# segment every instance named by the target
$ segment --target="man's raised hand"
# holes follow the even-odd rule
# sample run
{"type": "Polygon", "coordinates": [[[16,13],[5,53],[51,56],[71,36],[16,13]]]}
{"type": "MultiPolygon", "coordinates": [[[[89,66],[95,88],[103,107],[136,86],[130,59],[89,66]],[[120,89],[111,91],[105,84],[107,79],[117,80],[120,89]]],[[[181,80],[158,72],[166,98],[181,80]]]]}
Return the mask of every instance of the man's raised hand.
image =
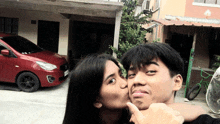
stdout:
{"type": "Polygon", "coordinates": [[[151,104],[149,108],[147,110],[143,110],[139,111],[139,109],[133,104],[129,102],[128,101],[127,106],[128,106],[130,111],[132,115],[130,121],[135,123],[136,124],[182,124],[184,121],[183,117],[181,116],[179,112],[174,110],[166,105],[167,104],[161,103],[155,103],[151,104]]]}

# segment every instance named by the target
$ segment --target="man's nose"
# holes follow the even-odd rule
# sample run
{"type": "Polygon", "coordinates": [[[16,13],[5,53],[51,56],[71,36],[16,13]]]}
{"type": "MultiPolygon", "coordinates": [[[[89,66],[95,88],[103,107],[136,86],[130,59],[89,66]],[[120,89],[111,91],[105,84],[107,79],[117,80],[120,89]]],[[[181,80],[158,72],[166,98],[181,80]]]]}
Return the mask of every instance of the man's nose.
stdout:
{"type": "Polygon", "coordinates": [[[146,77],[145,73],[141,72],[138,72],[134,78],[133,83],[134,87],[136,85],[146,85],[146,79],[145,81],[146,77]]]}

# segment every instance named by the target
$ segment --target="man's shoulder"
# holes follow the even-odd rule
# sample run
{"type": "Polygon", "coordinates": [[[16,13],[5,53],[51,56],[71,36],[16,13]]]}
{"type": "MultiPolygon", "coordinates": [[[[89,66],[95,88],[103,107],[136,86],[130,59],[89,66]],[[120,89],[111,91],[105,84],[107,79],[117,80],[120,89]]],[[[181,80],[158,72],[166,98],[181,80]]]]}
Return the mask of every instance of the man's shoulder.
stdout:
{"type": "Polygon", "coordinates": [[[191,122],[184,122],[184,124],[220,124],[220,118],[214,118],[207,114],[202,114],[204,115],[201,115],[195,120],[191,122]]]}

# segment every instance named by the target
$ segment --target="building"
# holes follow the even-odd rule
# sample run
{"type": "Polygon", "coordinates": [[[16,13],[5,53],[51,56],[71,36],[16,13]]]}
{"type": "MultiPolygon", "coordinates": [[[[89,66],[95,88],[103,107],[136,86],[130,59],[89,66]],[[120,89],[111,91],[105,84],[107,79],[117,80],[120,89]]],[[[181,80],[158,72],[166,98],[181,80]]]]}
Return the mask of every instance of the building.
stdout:
{"type": "Polygon", "coordinates": [[[142,9],[144,9],[144,13],[152,17],[148,19],[152,22],[143,26],[147,29],[153,29],[152,33],[148,33],[145,38],[150,42],[157,40],[168,43],[175,49],[177,50],[184,59],[185,65],[184,79],[186,79],[187,69],[188,71],[189,56],[191,55],[195,58],[193,59],[192,72],[192,81],[195,77],[196,73],[200,79],[200,74],[198,66],[202,67],[204,70],[214,72],[209,69],[212,68],[213,62],[215,59],[215,55],[220,55],[220,51],[218,50],[220,47],[220,15],[217,13],[220,12],[220,0],[144,0],[145,4],[143,4],[142,9]],[[194,51],[194,52],[190,54],[192,46],[194,51]],[[193,42],[194,44],[195,48],[193,46],[193,42]]]}
{"type": "Polygon", "coordinates": [[[61,55],[67,56],[67,58],[72,66],[81,58],[85,56],[89,53],[101,53],[109,50],[109,45],[118,46],[118,42],[120,25],[123,3],[121,0],[0,0],[0,32],[10,33],[17,34],[26,38],[45,49],[58,53],[61,55]]]}

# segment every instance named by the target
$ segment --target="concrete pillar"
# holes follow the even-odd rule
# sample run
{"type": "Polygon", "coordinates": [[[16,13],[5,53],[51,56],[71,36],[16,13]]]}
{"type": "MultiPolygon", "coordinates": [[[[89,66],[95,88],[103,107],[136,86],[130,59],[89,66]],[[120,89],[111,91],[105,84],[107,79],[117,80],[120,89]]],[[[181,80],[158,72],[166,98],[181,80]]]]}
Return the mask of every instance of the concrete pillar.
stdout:
{"type": "Polygon", "coordinates": [[[69,31],[69,19],[67,19],[60,22],[60,30],[59,39],[58,54],[63,55],[65,55],[66,56],[68,52],[67,49],[68,51],[68,39],[69,35],[68,37],[69,31]]]}
{"type": "MultiPolygon", "coordinates": [[[[122,14],[122,10],[116,12],[115,24],[114,39],[113,48],[114,46],[117,50],[118,49],[119,35],[120,30],[121,18],[122,14]]],[[[113,53],[113,55],[116,59],[117,56],[116,53],[113,53]]]]}

